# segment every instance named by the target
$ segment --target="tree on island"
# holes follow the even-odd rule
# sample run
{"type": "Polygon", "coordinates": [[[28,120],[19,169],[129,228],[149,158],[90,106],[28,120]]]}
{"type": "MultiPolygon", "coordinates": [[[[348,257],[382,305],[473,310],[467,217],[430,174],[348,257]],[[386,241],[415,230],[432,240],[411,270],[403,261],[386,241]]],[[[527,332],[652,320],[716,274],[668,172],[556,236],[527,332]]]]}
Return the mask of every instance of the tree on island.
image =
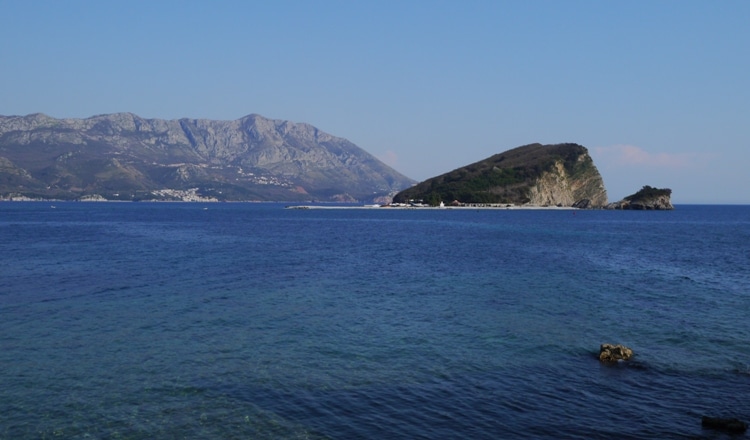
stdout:
{"type": "Polygon", "coordinates": [[[626,197],[623,199],[630,201],[647,199],[651,199],[663,196],[671,196],[672,190],[668,188],[661,189],[652,187],[648,185],[644,185],[642,189],[637,192],[636,193],[626,197]]]}

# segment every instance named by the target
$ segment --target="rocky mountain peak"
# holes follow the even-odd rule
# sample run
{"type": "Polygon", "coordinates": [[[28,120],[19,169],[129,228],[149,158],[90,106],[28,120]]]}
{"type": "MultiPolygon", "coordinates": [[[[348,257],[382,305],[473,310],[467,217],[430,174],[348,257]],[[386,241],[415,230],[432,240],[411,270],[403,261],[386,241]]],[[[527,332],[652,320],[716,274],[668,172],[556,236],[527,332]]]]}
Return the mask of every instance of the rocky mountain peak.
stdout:
{"type": "Polygon", "coordinates": [[[195,188],[220,200],[369,200],[391,194],[410,185],[412,181],[389,167],[348,140],[330,135],[309,124],[269,119],[254,113],[233,121],[182,118],[178,120],[145,119],[131,113],[115,113],[80,119],[56,119],[42,114],[0,117],[0,156],[9,164],[2,169],[14,169],[14,175],[32,176],[21,184],[16,180],[0,185],[0,194],[19,193],[41,197],[76,198],[93,194],[130,199],[152,198],[156,191],[195,188]],[[121,170],[114,174],[106,168],[113,158],[117,158],[121,170]]]}

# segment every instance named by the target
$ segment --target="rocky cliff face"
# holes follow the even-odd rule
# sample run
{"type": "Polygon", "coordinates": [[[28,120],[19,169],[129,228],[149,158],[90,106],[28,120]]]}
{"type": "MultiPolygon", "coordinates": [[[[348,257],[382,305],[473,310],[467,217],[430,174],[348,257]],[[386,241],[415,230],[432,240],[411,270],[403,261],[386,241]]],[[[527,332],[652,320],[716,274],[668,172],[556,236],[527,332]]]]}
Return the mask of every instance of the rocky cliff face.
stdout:
{"type": "Polygon", "coordinates": [[[521,205],[555,206],[602,207],[607,204],[607,196],[603,181],[586,148],[576,144],[562,144],[550,145],[532,144],[513,149],[425,181],[396,195],[394,202],[403,202],[413,199],[421,199],[432,204],[457,201],[461,203],[505,203],[521,205]]]}
{"type": "Polygon", "coordinates": [[[410,185],[413,181],[395,171],[349,141],[327,134],[310,125],[270,119],[257,115],[250,115],[234,121],[217,121],[201,119],[162,120],[142,118],[128,112],[81,119],[57,119],[41,114],[0,118],[0,195],[17,194],[36,197],[77,198],[98,193],[108,199],[179,199],[184,191],[220,200],[276,200],[367,201],[393,193],[410,185]]]}
{"type": "Polygon", "coordinates": [[[557,160],[548,170],[543,172],[529,188],[529,205],[545,205],[562,206],[585,205],[585,207],[600,207],[607,204],[607,195],[604,185],[603,180],[594,166],[593,162],[587,152],[579,155],[573,164],[566,168],[565,163],[561,160],[557,160]]]}

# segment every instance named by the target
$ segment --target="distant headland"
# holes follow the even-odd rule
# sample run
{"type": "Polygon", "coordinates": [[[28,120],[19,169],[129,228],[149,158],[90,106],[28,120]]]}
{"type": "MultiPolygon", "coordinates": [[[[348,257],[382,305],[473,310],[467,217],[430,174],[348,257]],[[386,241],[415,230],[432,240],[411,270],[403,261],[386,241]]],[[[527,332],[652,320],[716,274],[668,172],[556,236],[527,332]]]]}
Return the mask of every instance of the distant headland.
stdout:
{"type": "Polygon", "coordinates": [[[145,119],[131,113],[106,114],[83,119],[57,119],[38,113],[25,116],[0,116],[0,200],[210,201],[299,201],[350,202],[384,200],[414,182],[348,140],[328,134],[308,124],[268,119],[256,114],[229,121],[184,118],[177,120],[145,119]]]}

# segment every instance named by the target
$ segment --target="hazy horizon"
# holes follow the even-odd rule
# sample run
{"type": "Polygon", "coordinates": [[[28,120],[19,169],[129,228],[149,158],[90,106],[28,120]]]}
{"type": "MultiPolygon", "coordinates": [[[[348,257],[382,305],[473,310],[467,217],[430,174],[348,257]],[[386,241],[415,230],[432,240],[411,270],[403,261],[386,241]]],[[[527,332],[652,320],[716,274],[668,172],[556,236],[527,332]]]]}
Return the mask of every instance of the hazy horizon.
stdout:
{"type": "Polygon", "coordinates": [[[750,117],[750,60],[744,55],[750,43],[750,3],[734,0],[717,3],[694,1],[632,2],[625,4],[584,1],[558,2],[395,2],[283,1],[268,3],[240,2],[70,2],[6,2],[0,51],[5,67],[0,73],[0,115],[43,113],[56,118],[85,118],[100,114],[130,112],[145,118],[234,120],[249,114],[309,124],[335,136],[347,139],[418,182],[522,145],[574,142],[587,147],[605,182],[611,202],[647,186],[672,188],[674,204],[750,204],[750,131],[745,128],[750,117]]]}

